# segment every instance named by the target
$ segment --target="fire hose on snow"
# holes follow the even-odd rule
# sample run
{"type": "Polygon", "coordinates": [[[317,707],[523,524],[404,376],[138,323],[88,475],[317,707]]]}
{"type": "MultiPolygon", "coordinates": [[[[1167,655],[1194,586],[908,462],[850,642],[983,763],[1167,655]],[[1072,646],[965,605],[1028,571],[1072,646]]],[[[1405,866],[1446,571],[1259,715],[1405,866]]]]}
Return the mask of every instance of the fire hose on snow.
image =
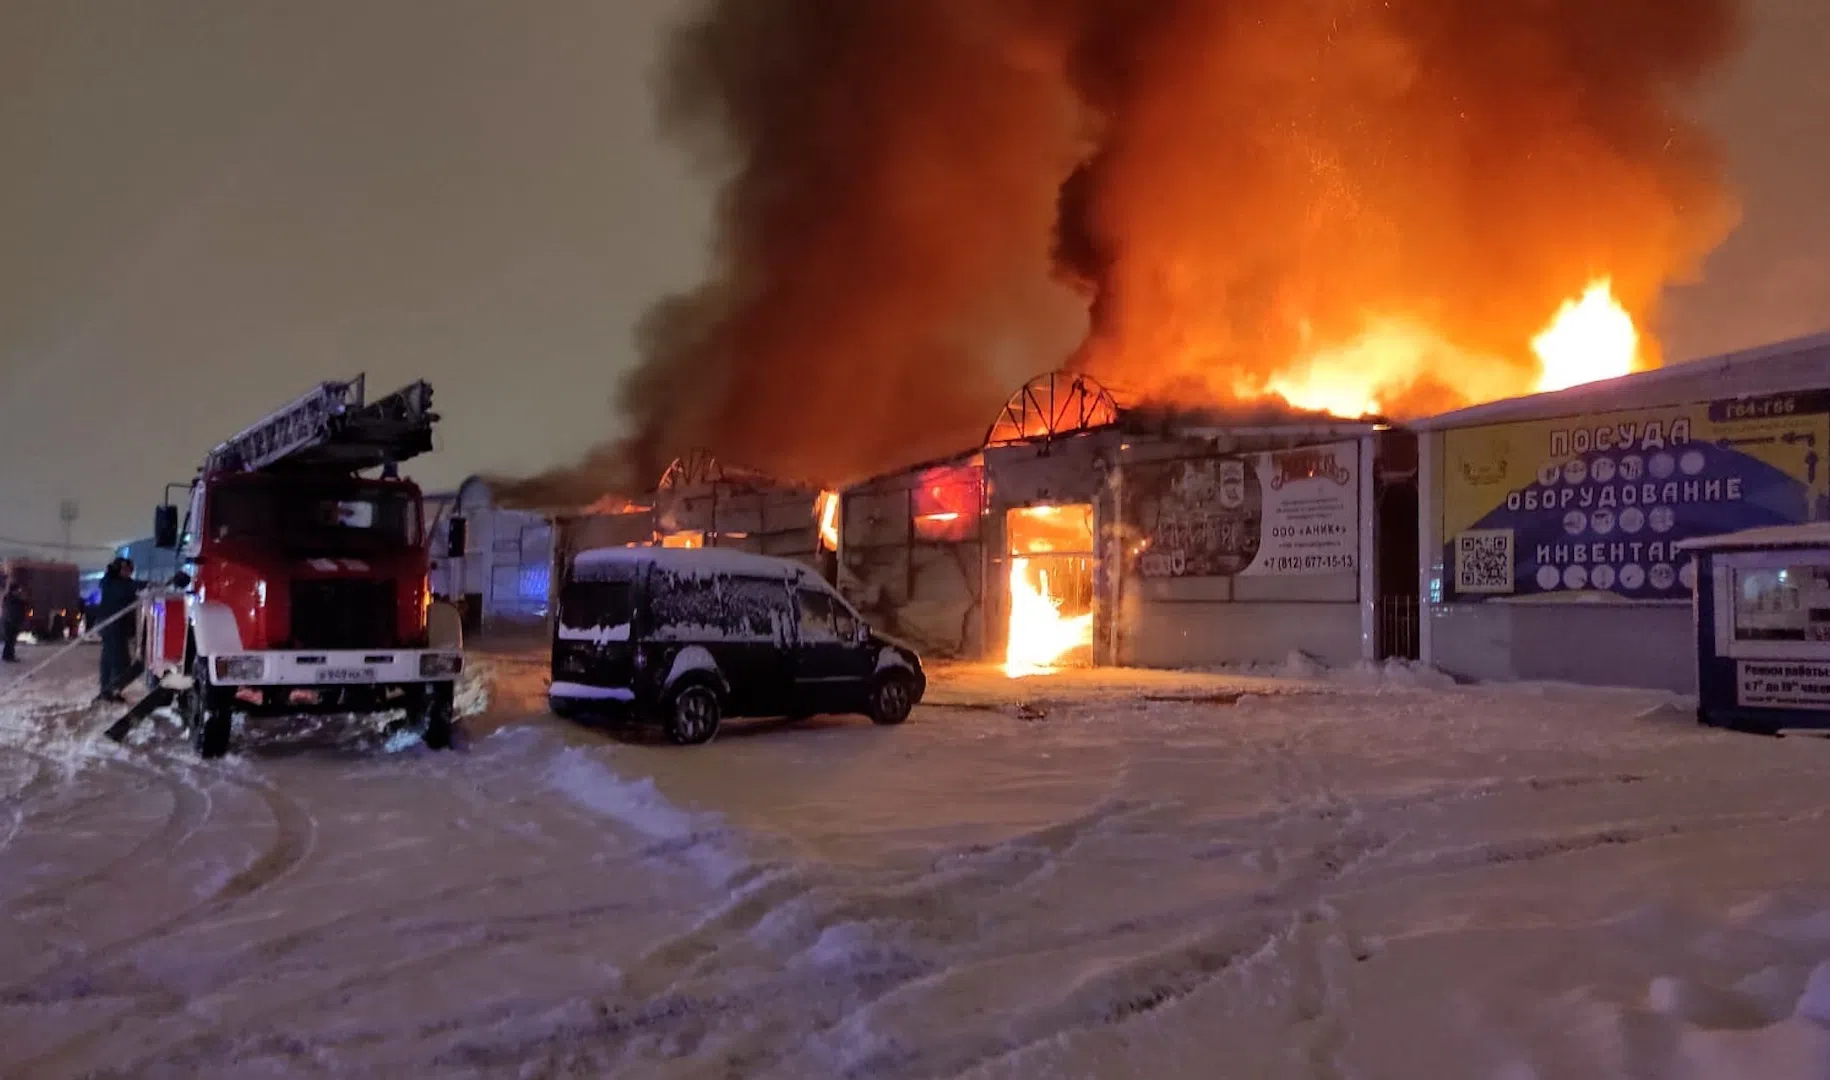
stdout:
{"type": "Polygon", "coordinates": [[[131,614],[136,614],[140,609],[138,605],[132,605],[91,627],[87,627],[81,635],[54,652],[46,659],[22,673],[19,677],[0,687],[0,701],[6,700],[21,686],[54,664],[81,645],[99,640],[99,631],[131,614]]]}
{"type": "MultiPolygon", "coordinates": [[[[117,742],[123,741],[126,735],[138,721],[172,700],[188,683],[188,679],[172,679],[168,677],[106,729],[103,734],[117,742]]],[[[25,672],[17,679],[0,687],[0,701],[4,701],[22,685],[57,662],[80,645],[97,639],[101,630],[122,619],[141,610],[140,605],[132,605],[87,629],[78,638],[59,649],[43,661],[25,672]]]]}

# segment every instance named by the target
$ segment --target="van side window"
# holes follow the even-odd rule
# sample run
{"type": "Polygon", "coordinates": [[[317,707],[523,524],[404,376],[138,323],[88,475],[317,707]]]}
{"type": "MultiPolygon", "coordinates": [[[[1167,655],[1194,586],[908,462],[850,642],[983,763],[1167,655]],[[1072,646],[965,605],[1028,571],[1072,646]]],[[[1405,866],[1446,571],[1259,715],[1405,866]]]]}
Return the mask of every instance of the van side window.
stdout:
{"type": "Polygon", "coordinates": [[[800,638],[804,641],[829,641],[838,639],[835,620],[835,609],[830,597],[820,592],[800,588],[796,593],[799,609],[800,638]]]}
{"type": "Polygon", "coordinates": [[[728,583],[728,598],[735,621],[747,637],[774,641],[785,636],[788,623],[791,618],[786,588],[781,581],[756,578],[732,578],[728,583]]]}
{"type": "Polygon", "coordinates": [[[659,640],[693,640],[709,636],[728,641],[779,641],[785,638],[786,628],[792,621],[785,585],[780,581],[721,574],[702,576],[658,572],[649,577],[650,610],[654,624],[652,635],[659,640]]]}
{"type": "Polygon", "coordinates": [[[834,619],[835,630],[840,640],[850,642],[853,638],[857,627],[857,623],[852,614],[845,605],[836,601],[831,601],[834,619]]]}
{"type": "Polygon", "coordinates": [[[684,634],[690,635],[718,625],[716,588],[712,579],[693,576],[656,572],[650,578],[650,611],[654,624],[654,635],[662,639],[672,639],[684,634]]]}

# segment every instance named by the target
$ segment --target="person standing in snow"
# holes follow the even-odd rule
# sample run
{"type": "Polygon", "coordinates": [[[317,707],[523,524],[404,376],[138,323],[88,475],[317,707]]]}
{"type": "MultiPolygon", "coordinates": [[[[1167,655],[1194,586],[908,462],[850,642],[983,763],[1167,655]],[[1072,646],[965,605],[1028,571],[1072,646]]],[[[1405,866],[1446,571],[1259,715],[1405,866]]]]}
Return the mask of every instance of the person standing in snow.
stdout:
{"type": "Polygon", "coordinates": [[[121,692],[129,678],[131,663],[131,645],[135,629],[133,617],[124,615],[109,624],[108,620],[136,605],[144,584],[133,579],[133,564],[129,559],[119,558],[110,564],[103,576],[96,612],[96,624],[101,627],[102,650],[100,664],[100,692],[97,700],[118,703],[126,701],[121,692]]]}
{"type": "Polygon", "coordinates": [[[19,661],[16,652],[17,639],[22,631],[27,618],[29,605],[21,585],[16,581],[10,581],[6,584],[4,595],[0,597],[0,641],[0,662],[15,663],[19,661]]]}

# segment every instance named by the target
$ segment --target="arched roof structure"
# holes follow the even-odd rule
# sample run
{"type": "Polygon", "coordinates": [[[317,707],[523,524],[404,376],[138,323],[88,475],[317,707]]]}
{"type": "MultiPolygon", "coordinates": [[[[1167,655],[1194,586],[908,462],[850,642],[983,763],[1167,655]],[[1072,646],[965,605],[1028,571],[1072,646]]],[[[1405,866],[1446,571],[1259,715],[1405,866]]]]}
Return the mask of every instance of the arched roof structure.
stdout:
{"type": "Polygon", "coordinates": [[[1111,393],[1091,376],[1058,370],[1033,378],[1011,397],[987,432],[985,446],[998,446],[1038,439],[1049,439],[1077,432],[1113,425],[1119,421],[1119,408],[1111,393]]]}

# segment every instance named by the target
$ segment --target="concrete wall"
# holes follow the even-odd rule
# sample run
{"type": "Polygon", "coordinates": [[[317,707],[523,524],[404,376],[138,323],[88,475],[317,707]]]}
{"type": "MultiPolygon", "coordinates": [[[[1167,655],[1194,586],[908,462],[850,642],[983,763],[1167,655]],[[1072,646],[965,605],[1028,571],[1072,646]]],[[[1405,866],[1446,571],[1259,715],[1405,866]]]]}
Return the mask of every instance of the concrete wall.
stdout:
{"type": "Polygon", "coordinates": [[[1461,677],[1489,680],[1525,679],[1653,688],[1691,694],[1696,689],[1692,608],[1679,604],[1484,604],[1434,604],[1429,619],[1435,666],[1461,677]]]}
{"type": "Polygon", "coordinates": [[[1137,600],[1127,604],[1126,634],[1120,660],[1127,666],[1170,668],[1219,666],[1223,664],[1283,662],[1293,651],[1303,652],[1331,666],[1350,666],[1361,660],[1361,617],[1358,603],[1247,603],[1153,602],[1137,600]]]}
{"type": "Polygon", "coordinates": [[[1094,503],[1104,487],[1107,464],[1111,462],[1122,437],[1118,431],[1104,430],[1065,437],[1050,443],[1027,443],[986,449],[984,456],[988,501],[995,517],[1010,508],[1033,505],[1094,503]]]}
{"type": "Polygon", "coordinates": [[[981,658],[984,654],[982,601],[984,557],[977,506],[982,475],[970,458],[873,480],[846,490],[842,495],[839,588],[873,624],[910,641],[926,655],[951,658],[981,658]],[[922,491],[935,488],[946,494],[938,504],[964,515],[947,540],[920,539],[913,516],[922,491]]]}

